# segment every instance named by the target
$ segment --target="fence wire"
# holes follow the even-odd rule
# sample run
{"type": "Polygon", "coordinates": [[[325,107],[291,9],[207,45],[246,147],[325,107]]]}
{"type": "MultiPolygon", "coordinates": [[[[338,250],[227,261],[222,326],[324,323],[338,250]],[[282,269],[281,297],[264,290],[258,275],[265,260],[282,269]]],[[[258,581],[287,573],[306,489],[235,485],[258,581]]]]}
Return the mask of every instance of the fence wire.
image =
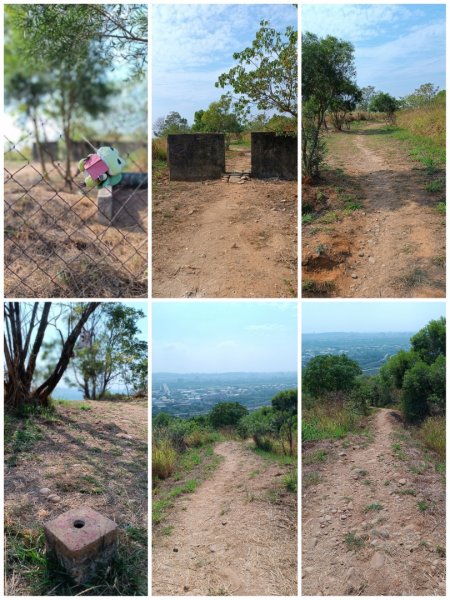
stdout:
{"type": "Polygon", "coordinates": [[[114,187],[113,201],[99,202],[97,188],[91,189],[84,186],[84,174],[78,171],[78,161],[94,151],[85,142],[72,142],[70,154],[70,177],[66,177],[66,151],[61,133],[59,141],[41,144],[44,166],[39,156],[33,131],[25,131],[16,142],[6,138],[4,160],[4,289],[6,297],[36,297],[127,298],[147,296],[148,254],[148,214],[147,143],[136,141],[129,142],[117,139],[89,140],[96,148],[102,145],[114,146],[126,161],[125,174],[121,183],[114,187]]]}

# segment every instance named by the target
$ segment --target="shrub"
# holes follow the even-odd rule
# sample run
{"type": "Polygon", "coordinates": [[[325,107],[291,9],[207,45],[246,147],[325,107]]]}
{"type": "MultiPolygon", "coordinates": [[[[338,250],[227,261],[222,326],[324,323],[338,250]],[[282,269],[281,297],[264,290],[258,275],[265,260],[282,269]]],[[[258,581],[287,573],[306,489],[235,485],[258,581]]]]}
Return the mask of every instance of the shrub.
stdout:
{"type": "Polygon", "coordinates": [[[414,364],[405,374],[403,381],[402,407],[403,415],[406,421],[410,423],[420,422],[428,415],[429,409],[427,399],[431,392],[430,375],[430,368],[426,363],[419,361],[414,364]]]}
{"type": "Polygon", "coordinates": [[[303,379],[305,390],[315,397],[317,397],[325,393],[330,392],[350,391],[355,385],[355,378],[362,373],[361,369],[357,363],[344,354],[340,355],[335,355],[327,354],[325,355],[319,355],[311,359],[306,366],[303,373],[303,379]]]}
{"type": "Polygon", "coordinates": [[[161,441],[153,446],[152,451],[152,475],[161,479],[165,479],[171,475],[174,472],[176,465],[177,454],[175,450],[168,439],[161,441]]]}
{"type": "Polygon", "coordinates": [[[237,402],[223,402],[215,405],[209,414],[209,420],[212,426],[216,428],[231,426],[236,426],[242,417],[248,414],[248,410],[244,406],[237,402]]]}

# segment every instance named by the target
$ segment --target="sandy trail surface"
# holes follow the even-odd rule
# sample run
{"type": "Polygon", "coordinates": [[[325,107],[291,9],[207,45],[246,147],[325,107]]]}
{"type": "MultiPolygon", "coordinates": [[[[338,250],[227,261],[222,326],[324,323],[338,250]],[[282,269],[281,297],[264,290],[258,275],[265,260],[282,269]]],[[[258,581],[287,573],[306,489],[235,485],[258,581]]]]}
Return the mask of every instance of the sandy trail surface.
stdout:
{"type": "Polygon", "coordinates": [[[181,497],[169,519],[173,529],[170,535],[156,534],[154,538],[153,559],[153,595],[296,595],[297,560],[296,513],[292,503],[296,496],[282,489],[282,476],[286,471],[286,467],[266,461],[238,442],[228,441],[216,445],[215,451],[222,457],[222,461],[211,477],[192,494],[181,497]]]}
{"type": "MultiPolygon", "coordinates": [[[[443,297],[445,293],[445,220],[435,209],[439,196],[426,191],[427,178],[423,168],[411,159],[399,141],[382,134],[378,123],[359,130],[332,134],[327,162],[333,168],[341,169],[359,192],[363,207],[342,218],[340,222],[320,229],[330,231],[310,238],[305,234],[303,252],[304,278],[333,282],[335,291],[330,295],[348,297],[443,297]]],[[[305,229],[306,233],[316,226],[314,222],[305,229]]]]}
{"type": "Polygon", "coordinates": [[[342,441],[337,447],[334,463],[325,463],[320,473],[320,484],[305,488],[302,511],[303,595],[425,595],[445,595],[445,487],[442,478],[426,460],[418,446],[404,450],[397,434],[401,433],[395,412],[385,409],[378,409],[373,422],[374,440],[370,443],[342,448],[342,441]],[[421,512],[419,504],[427,508],[421,512]]]}
{"type": "MultiPolygon", "coordinates": [[[[160,180],[153,189],[153,297],[291,297],[297,295],[297,182],[250,180],[240,183],[230,183],[222,180],[198,182],[169,182],[167,177],[160,180]]],[[[250,168],[250,156],[248,150],[233,150],[227,158],[227,172],[247,172],[250,168]]]]}

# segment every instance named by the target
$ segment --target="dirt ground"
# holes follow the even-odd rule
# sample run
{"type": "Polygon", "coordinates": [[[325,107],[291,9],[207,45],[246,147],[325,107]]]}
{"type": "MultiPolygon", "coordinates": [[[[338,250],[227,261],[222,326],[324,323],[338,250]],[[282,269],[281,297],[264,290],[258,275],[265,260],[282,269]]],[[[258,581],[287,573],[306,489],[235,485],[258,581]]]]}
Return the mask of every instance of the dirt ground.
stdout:
{"type": "MultiPolygon", "coordinates": [[[[186,182],[170,182],[166,171],[154,181],[153,196],[153,297],[292,297],[297,295],[297,182],[250,180],[240,184],[222,181],[186,182]]],[[[245,172],[250,170],[250,155],[248,149],[235,148],[227,154],[227,172],[245,172]]]]}
{"type": "Polygon", "coordinates": [[[5,594],[10,595],[74,595],[79,592],[86,593],[87,587],[82,588],[58,581],[56,571],[54,580],[45,581],[45,556],[43,543],[42,524],[68,510],[83,505],[89,506],[117,523],[119,527],[119,558],[126,554],[127,567],[132,577],[132,561],[137,560],[141,580],[125,584],[119,575],[115,590],[111,582],[92,587],[95,595],[118,595],[118,590],[141,591],[140,595],[146,595],[147,521],[147,403],[130,402],[90,401],[82,404],[85,408],[59,405],[54,417],[37,417],[33,419],[33,429],[17,434],[6,444],[4,484],[5,495],[6,573],[5,594]],[[26,445],[27,440],[33,440],[34,444],[26,445]]]}
{"type": "Polygon", "coordinates": [[[283,490],[281,479],[287,468],[260,458],[241,442],[228,441],[217,444],[216,451],[223,459],[211,477],[192,494],[180,497],[169,519],[173,529],[170,535],[156,534],[153,540],[153,595],[256,595],[297,595],[297,550],[295,494],[283,490]]]}
{"type": "Polygon", "coordinates": [[[17,162],[6,162],[5,167],[5,182],[4,186],[5,202],[4,217],[5,239],[5,279],[4,288],[6,297],[103,297],[107,298],[126,297],[147,297],[148,243],[147,239],[148,201],[148,190],[142,189],[133,194],[111,225],[100,223],[97,218],[96,190],[87,193],[75,184],[81,185],[83,179],[81,175],[75,178],[73,191],[64,190],[60,175],[53,169],[49,172],[50,181],[43,180],[37,164],[24,165],[17,162]]]}
{"type": "Polygon", "coordinates": [[[348,447],[341,442],[335,442],[328,460],[319,467],[320,483],[306,487],[303,496],[302,522],[303,595],[357,595],[380,596],[388,595],[421,596],[445,595],[445,484],[418,446],[413,444],[399,424],[395,412],[380,408],[373,419],[374,440],[369,445],[356,443],[348,447]],[[353,538],[344,539],[351,533],[353,538]]]}
{"type": "Polygon", "coordinates": [[[445,218],[436,209],[437,203],[445,197],[445,190],[440,194],[428,192],[424,186],[433,179],[444,179],[444,174],[440,173],[430,178],[423,167],[408,156],[405,144],[391,137],[378,122],[355,130],[327,134],[329,153],[326,158],[329,170],[323,172],[323,180],[316,185],[304,185],[302,202],[319,210],[320,217],[303,227],[302,274],[304,296],[373,297],[445,297],[445,218]],[[355,202],[361,207],[353,211],[355,202]]]}

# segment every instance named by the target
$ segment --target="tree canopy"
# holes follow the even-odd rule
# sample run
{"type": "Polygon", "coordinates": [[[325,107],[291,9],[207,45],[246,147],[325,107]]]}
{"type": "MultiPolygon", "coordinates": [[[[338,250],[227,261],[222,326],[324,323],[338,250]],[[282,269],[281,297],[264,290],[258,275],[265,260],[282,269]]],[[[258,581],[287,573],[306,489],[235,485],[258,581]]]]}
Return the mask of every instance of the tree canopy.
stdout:
{"type": "Polygon", "coordinates": [[[272,110],[297,117],[298,113],[297,102],[297,83],[298,79],[297,56],[297,33],[293,27],[287,27],[283,35],[271,27],[269,21],[263,20],[251,46],[233,54],[233,59],[237,61],[236,65],[227,72],[220,75],[215,85],[222,88],[230,86],[237,95],[236,107],[238,111],[248,114],[250,106],[254,105],[259,110],[272,110]]]}
{"type": "Polygon", "coordinates": [[[356,76],[356,69],[354,63],[354,48],[351,43],[332,36],[321,38],[310,32],[306,32],[302,37],[302,168],[304,175],[315,178],[318,174],[324,151],[320,136],[320,131],[325,119],[326,112],[331,110],[335,112],[351,110],[360,98],[359,90],[355,80],[356,76]]]}
{"type": "Polygon", "coordinates": [[[332,392],[348,392],[354,387],[357,376],[361,375],[362,371],[357,363],[344,354],[336,355],[326,354],[324,355],[319,355],[311,359],[303,370],[303,383],[305,390],[315,397],[317,397],[332,392]]]}

